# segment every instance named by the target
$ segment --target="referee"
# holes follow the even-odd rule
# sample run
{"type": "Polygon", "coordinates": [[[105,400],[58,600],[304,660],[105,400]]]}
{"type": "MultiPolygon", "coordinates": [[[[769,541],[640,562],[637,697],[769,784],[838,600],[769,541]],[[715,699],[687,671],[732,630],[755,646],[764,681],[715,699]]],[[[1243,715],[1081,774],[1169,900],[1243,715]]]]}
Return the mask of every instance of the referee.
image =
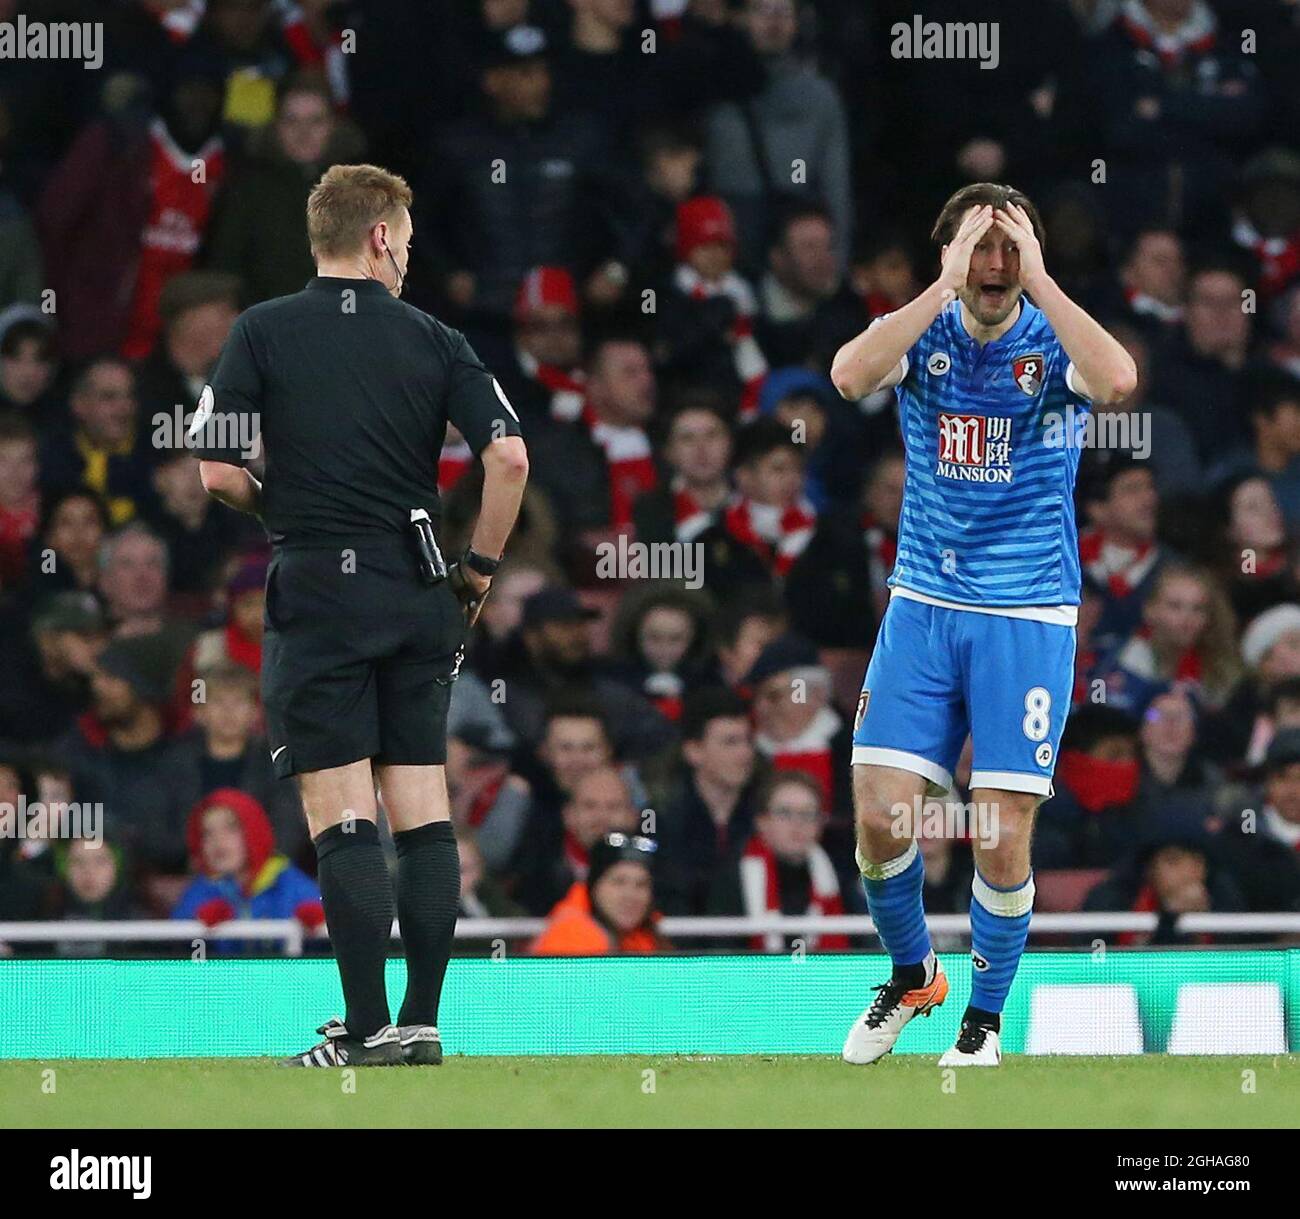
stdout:
{"type": "Polygon", "coordinates": [[[274,548],[267,576],[262,684],[271,757],[278,777],[295,776],[318,857],[320,889],[346,1003],[346,1018],[322,1025],[323,1042],[285,1064],[326,1067],[441,1062],[437,1008],[454,932],[459,894],[459,863],[444,774],[448,706],[467,631],[476,619],[518,511],[529,468],[518,417],[462,335],[400,300],[412,233],[410,189],[404,179],[371,165],[339,165],[327,171],[309,196],[306,225],[318,274],[301,292],[255,305],[237,319],[188,432],[206,491],[222,503],[262,518],[274,548]],[[438,462],[448,422],[455,425],[485,466],[481,509],[468,551],[445,563],[436,539],[438,462]],[[406,995],[394,1025],[385,988],[385,963],[395,911],[408,964],[406,995]],[[395,895],[377,831],[377,794],[382,798],[398,853],[395,895]],[[246,466],[260,455],[266,460],[261,483],[246,466]]]}

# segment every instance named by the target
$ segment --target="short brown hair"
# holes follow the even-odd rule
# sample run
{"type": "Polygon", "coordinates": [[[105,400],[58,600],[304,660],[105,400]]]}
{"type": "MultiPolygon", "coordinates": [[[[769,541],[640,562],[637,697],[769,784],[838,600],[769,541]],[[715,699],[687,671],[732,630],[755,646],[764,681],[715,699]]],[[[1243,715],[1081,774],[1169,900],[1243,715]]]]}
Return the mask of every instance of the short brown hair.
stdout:
{"type": "Polygon", "coordinates": [[[1014,187],[990,182],[968,184],[954,193],[944,205],[932,230],[931,239],[941,245],[951,242],[966,212],[973,207],[992,205],[996,211],[1005,209],[1008,203],[1015,204],[1026,213],[1041,247],[1045,248],[1045,231],[1037,209],[1030,199],[1014,187]]]}
{"type": "Polygon", "coordinates": [[[313,257],[345,255],[358,252],[371,228],[383,221],[391,221],[399,210],[410,206],[413,192],[403,178],[374,165],[336,165],[328,169],[313,189],[307,204],[307,229],[313,257]]]}

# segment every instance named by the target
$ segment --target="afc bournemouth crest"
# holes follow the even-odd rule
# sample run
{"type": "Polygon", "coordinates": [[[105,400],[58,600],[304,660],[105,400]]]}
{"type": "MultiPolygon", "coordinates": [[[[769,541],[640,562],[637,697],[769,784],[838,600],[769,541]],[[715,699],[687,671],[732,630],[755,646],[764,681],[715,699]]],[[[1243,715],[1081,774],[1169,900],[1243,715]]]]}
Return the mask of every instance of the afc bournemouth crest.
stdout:
{"type": "Polygon", "coordinates": [[[859,729],[865,716],[869,702],[870,694],[870,690],[863,690],[860,694],[857,705],[854,722],[854,733],[859,729]]]}
{"type": "Polygon", "coordinates": [[[1012,376],[1018,388],[1028,396],[1033,397],[1037,395],[1042,386],[1044,359],[1042,353],[1031,353],[1014,358],[1012,362],[1012,376]]]}

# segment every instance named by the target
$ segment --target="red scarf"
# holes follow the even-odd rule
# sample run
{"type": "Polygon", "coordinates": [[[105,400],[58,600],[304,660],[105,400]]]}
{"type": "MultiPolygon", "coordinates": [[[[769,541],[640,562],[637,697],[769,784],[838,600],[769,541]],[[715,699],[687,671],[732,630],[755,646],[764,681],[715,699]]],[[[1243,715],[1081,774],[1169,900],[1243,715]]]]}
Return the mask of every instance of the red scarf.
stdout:
{"type": "Polygon", "coordinates": [[[261,643],[250,638],[232,621],[225,626],[225,646],[227,654],[231,661],[250,670],[257,675],[261,673],[262,650],[261,643]]]}
{"type": "Polygon", "coordinates": [[[1300,274],[1300,231],[1287,237],[1266,238],[1260,235],[1248,219],[1242,216],[1234,223],[1232,234],[1235,242],[1252,253],[1260,265],[1260,292],[1267,300],[1276,297],[1300,274]]]}
{"type": "Polygon", "coordinates": [[[778,510],[769,506],[756,504],[747,497],[737,497],[726,509],[723,517],[724,527],[732,537],[758,554],[774,571],[776,575],[784,577],[811,540],[816,524],[816,510],[808,500],[802,497],[784,509],[778,510]]]}
{"type": "Polygon", "coordinates": [[[1202,5],[1194,5],[1188,20],[1173,34],[1163,34],[1157,31],[1148,13],[1138,0],[1126,4],[1117,22],[1134,44],[1158,55],[1163,69],[1168,70],[1179,67],[1187,56],[1204,54],[1212,49],[1216,43],[1215,21],[1213,15],[1202,5]]]}
{"type": "Polygon", "coordinates": [[[1149,573],[1158,559],[1158,552],[1153,542],[1145,542],[1135,547],[1110,542],[1099,528],[1081,532],[1079,546],[1081,562],[1087,572],[1096,582],[1105,586],[1112,597],[1121,598],[1129,596],[1149,573]]]}
{"type": "MultiPolygon", "coordinates": [[[[744,850],[740,864],[742,898],[745,916],[780,915],[782,911],[777,863],[769,844],[757,833],[749,841],[744,850]]],[[[806,864],[810,881],[810,898],[807,913],[812,916],[836,916],[844,913],[837,875],[828,855],[819,845],[813,845],[806,864]]],[[[808,949],[847,949],[849,941],[843,933],[807,936],[808,949]]],[[[784,937],[776,933],[751,938],[753,949],[779,952],[785,948],[784,937]]]]}
{"type": "Polygon", "coordinates": [[[39,495],[33,492],[23,507],[11,508],[0,507],[0,587],[13,587],[23,583],[26,575],[28,542],[36,534],[39,524],[39,495]]]}
{"type": "Polygon", "coordinates": [[[679,477],[673,480],[672,487],[675,533],[676,540],[686,542],[692,541],[701,533],[712,526],[733,497],[724,502],[723,508],[710,510],[703,507],[686,486],[683,480],[679,477]]]}
{"type": "Polygon", "coordinates": [[[567,422],[576,421],[584,415],[587,403],[585,375],[581,369],[568,371],[554,365],[542,364],[529,353],[521,349],[517,353],[518,364],[526,376],[550,391],[549,414],[554,419],[567,422]]]}
{"type": "Polygon", "coordinates": [[[440,455],[438,471],[438,488],[440,495],[447,495],[474,463],[474,455],[467,442],[462,438],[445,444],[440,455]]]}
{"type": "Polygon", "coordinates": [[[1140,772],[1137,761],[1117,762],[1099,760],[1080,750],[1066,749],[1061,752],[1058,764],[1058,773],[1061,781],[1086,811],[1095,813],[1129,804],[1137,794],[1140,772]]]}
{"type": "Polygon", "coordinates": [[[608,468],[610,495],[610,525],[617,530],[631,526],[633,504],[642,493],[655,489],[658,479],[650,441],[642,428],[632,425],[614,425],[600,421],[590,407],[585,406],[582,418],[594,443],[603,450],[608,468]]]}
{"type": "MultiPolygon", "coordinates": [[[[1154,888],[1149,884],[1145,884],[1139,891],[1132,906],[1132,911],[1159,913],[1161,909],[1154,888]]],[[[1138,932],[1122,932],[1118,934],[1117,941],[1121,946],[1131,946],[1147,943],[1150,937],[1148,933],[1138,932]]],[[[1198,943],[1207,944],[1212,942],[1212,936],[1203,933],[1193,937],[1198,943]]]]}
{"type": "Polygon", "coordinates": [[[702,300],[717,296],[728,296],[735,306],[736,314],[728,337],[732,349],[733,365],[742,387],[738,416],[743,422],[757,415],[759,397],[768,372],[767,361],[753,336],[753,318],[756,312],[756,303],[753,291],[747,282],[733,271],[715,281],[707,281],[688,263],[679,263],[675,272],[675,283],[679,290],[694,300],[702,300]]]}

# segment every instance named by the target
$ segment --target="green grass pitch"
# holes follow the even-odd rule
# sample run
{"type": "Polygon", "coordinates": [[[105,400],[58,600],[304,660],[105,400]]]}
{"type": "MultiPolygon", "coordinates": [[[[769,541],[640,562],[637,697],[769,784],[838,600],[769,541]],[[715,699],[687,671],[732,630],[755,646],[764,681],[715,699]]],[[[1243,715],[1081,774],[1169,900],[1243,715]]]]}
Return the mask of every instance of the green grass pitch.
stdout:
{"type": "Polygon", "coordinates": [[[889,1057],[871,1068],[850,1067],[830,1057],[647,1057],[449,1058],[442,1067],[296,1071],[276,1068],[269,1060],[211,1059],[0,1061],[0,1127],[209,1127],[820,1127],[1292,1127],[1300,1110],[1300,1057],[1177,1057],[1151,1055],[1131,1058],[1007,1058],[997,1070],[940,1071],[933,1056],[889,1057]]]}

